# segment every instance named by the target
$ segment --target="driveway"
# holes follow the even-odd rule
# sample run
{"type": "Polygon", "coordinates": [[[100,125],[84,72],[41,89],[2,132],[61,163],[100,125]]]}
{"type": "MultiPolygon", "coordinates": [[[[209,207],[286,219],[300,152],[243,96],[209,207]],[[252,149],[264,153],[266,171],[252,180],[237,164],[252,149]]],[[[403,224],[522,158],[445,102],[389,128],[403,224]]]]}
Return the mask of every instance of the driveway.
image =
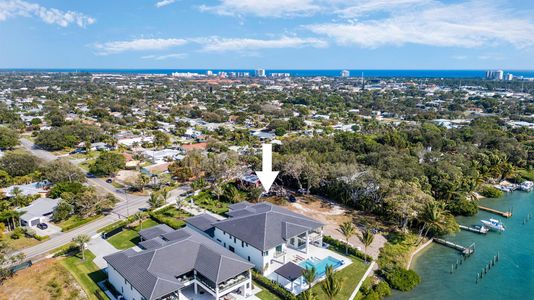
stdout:
{"type": "Polygon", "coordinates": [[[91,239],[87,245],[87,248],[95,255],[95,259],[92,261],[101,269],[107,268],[107,264],[103,257],[120,251],[112,246],[111,244],[102,238],[100,234],[98,234],[91,239]]]}
{"type": "Polygon", "coordinates": [[[61,233],[61,228],[49,222],[47,222],[48,228],[43,230],[36,227],[31,227],[31,229],[33,229],[37,235],[42,236],[52,236],[55,234],[61,233]]]}

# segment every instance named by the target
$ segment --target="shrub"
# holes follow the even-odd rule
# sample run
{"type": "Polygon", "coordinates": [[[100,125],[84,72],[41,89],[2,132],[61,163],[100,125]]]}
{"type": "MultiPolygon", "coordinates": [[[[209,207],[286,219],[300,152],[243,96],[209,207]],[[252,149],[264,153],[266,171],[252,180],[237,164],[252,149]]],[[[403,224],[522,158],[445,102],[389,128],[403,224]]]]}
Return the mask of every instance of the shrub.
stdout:
{"type": "Polygon", "coordinates": [[[380,296],[381,297],[386,297],[391,295],[392,293],[391,289],[388,283],[384,281],[380,281],[374,288],[374,291],[377,292],[380,296]]]}
{"type": "Polygon", "coordinates": [[[477,205],[474,201],[470,201],[466,199],[460,199],[462,200],[455,201],[452,203],[448,205],[448,211],[454,215],[471,216],[472,216],[478,213],[478,209],[477,205]]]}
{"type": "Polygon", "coordinates": [[[283,300],[297,300],[296,296],[284,288],[284,287],[277,283],[272,282],[271,280],[258,273],[254,271],[253,270],[252,275],[252,276],[255,282],[283,300]]]}
{"type": "Polygon", "coordinates": [[[26,233],[25,229],[21,227],[16,227],[12,232],[10,236],[11,239],[15,239],[15,240],[20,238],[26,234],[26,233]]]}
{"type": "Polygon", "coordinates": [[[421,280],[419,275],[415,271],[411,270],[407,270],[399,267],[395,268],[384,270],[386,280],[389,285],[395,289],[402,291],[409,291],[419,284],[421,280]]]}
{"type": "MultiPolygon", "coordinates": [[[[344,242],[340,241],[329,236],[324,236],[323,238],[323,242],[330,244],[337,251],[341,253],[345,253],[346,245],[344,242]]],[[[370,256],[362,252],[351,246],[348,247],[348,252],[349,254],[369,262],[373,260],[370,256]]]]}
{"type": "Polygon", "coordinates": [[[378,300],[382,299],[378,292],[374,291],[372,291],[366,295],[361,299],[365,300],[378,300]]]}
{"type": "Polygon", "coordinates": [[[485,197],[490,198],[498,198],[503,196],[504,194],[505,193],[501,191],[494,187],[490,186],[483,186],[480,191],[480,194],[485,197]]]}

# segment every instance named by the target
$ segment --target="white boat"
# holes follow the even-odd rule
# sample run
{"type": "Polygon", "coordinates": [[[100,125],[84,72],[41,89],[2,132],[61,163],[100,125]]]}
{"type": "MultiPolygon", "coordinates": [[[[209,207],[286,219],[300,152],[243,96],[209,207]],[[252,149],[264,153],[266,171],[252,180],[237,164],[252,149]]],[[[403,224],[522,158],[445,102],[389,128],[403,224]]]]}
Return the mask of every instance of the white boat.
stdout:
{"type": "Polygon", "coordinates": [[[484,226],[489,227],[487,228],[492,229],[498,231],[505,231],[505,226],[499,220],[495,219],[490,219],[488,220],[481,220],[484,226]]]}
{"type": "Polygon", "coordinates": [[[520,184],[520,188],[523,192],[524,191],[530,192],[534,187],[534,183],[531,181],[526,181],[520,184]]]}

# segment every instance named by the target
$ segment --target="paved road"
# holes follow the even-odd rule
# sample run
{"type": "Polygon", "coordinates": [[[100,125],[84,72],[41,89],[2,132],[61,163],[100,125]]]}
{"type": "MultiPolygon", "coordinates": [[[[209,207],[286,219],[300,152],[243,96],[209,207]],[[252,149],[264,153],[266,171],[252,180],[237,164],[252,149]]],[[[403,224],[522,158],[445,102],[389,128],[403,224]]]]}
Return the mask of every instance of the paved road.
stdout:
{"type": "MultiPolygon", "coordinates": [[[[98,178],[88,178],[88,183],[96,188],[100,191],[111,193],[120,200],[113,210],[112,214],[96,220],[68,232],[62,232],[39,244],[32,247],[26,248],[19,251],[25,254],[27,259],[34,259],[70,242],[73,237],[82,234],[86,234],[90,236],[96,235],[98,229],[118,221],[121,217],[132,215],[139,211],[139,208],[147,207],[148,196],[140,196],[127,194],[123,191],[114,187],[103,180],[98,178]]],[[[33,154],[45,161],[57,159],[58,157],[47,151],[35,148],[34,144],[30,141],[26,139],[21,139],[22,145],[33,154]]],[[[173,201],[180,194],[190,189],[187,185],[171,191],[168,202],[173,201]]]]}

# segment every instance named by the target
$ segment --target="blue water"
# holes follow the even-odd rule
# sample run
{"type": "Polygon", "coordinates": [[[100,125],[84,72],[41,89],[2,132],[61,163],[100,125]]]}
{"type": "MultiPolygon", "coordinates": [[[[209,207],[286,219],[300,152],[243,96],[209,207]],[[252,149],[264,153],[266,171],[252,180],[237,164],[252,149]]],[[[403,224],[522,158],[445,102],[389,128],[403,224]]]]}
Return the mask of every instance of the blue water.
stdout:
{"type": "Polygon", "coordinates": [[[529,213],[534,216],[534,193],[513,192],[500,199],[491,199],[481,200],[481,205],[503,210],[513,209],[513,217],[508,219],[496,216],[486,212],[481,212],[472,217],[457,217],[459,223],[465,225],[475,225],[480,224],[480,219],[497,218],[504,222],[507,231],[503,233],[490,232],[485,235],[462,231],[445,238],[465,246],[475,243],[476,247],[475,253],[461,265],[454,273],[450,274],[451,267],[460,257],[456,251],[436,244],[432,245],[416,258],[414,270],[420,274],[423,282],[412,291],[407,293],[396,292],[391,299],[430,299],[434,300],[463,299],[481,299],[485,300],[516,299],[534,299],[534,217],[524,225],[523,222],[529,213]],[[500,256],[499,262],[476,285],[476,275],[498,252],[500,256]]]}
{"type": "MultiPolygon", "coordinates": [[[[404,77],[427,78],[481,78],[485,76],[485,70],[370,70],[354,69],[350,71],[351,76],[360,76],[363,74],[366,77],[404,77]]],[[[205,74],[208,69],[33,69],[0,69],[0,72],[21,71],[30,72],[77,72],[100,73],[148,74],[170,74],[173,72],[191,72],[205,74]]],[[[267,75],[274,73],[288,73],[292,76],[306,77],[311,76],[327,76],[329,77],[340,76],[341,70],[301,70],[279,69],[268,70],[266,70],[267,75]]],[[[517,76],[534,77],[534,70],[505,70],[506,73],[511,73],[517,76]]],[[[251,76],[255,74],[253,69],[209,69],[215,73],[222,71],[227,72],[249,72],[251,76]]]]}
{"type": "Polygon", "coordinates": [[[308,259],[298,265],[306,269],[313,267],[315,267],[317,276],[319,277],[323,276],[326,272],[326,268],[327,266],[331,266],[335,269],[341,265],[342,263],[341,261],[329,256],[319,261],[315,261],[308,259]]]}

